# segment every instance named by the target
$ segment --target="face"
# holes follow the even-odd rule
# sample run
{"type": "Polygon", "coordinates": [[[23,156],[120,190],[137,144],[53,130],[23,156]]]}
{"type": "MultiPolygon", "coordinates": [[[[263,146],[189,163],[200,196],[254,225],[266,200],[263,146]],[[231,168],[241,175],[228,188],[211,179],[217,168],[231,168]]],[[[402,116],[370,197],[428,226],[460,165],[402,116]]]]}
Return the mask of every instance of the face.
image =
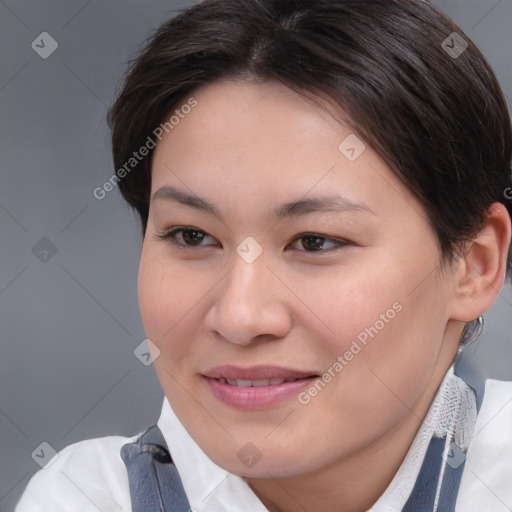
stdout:
{"type": "Polygon", "coordinates": [[[276,82],[255,83],[218,81],[192,94],[197,104],[167,133],[155,149],[152,171],[152,197],[139,271],[139,302],[146,335],[161,350],[154,363],[161,385],[176,415],[205,453],[218,465],[234,473],[257,478],[294,476],[314,471],[365,448],[404,419],[416,407],[443,363],[445,329],[449,320],[450,278],[438,272],[440,259],[436,239],[422,206],[376,154],[354,137],[353,131],[305,98],[276,82]]]}

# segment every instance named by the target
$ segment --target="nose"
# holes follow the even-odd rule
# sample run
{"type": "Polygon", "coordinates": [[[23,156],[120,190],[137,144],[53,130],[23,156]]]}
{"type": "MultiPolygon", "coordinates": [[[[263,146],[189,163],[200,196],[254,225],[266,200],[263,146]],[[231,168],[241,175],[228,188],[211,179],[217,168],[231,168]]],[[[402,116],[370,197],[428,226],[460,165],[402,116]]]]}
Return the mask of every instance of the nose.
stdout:
{"type": "Polygon", "coordinates": [[[286,291],[281,282],[269,268],[263,255],[253,262],[249,264],[235,253],[231,270],[217,287],[212,304],[205,317],[205,327],[209,333],[213,333],[232,343],[242,345],[249,345],[257,340],[281,338],[289,332],[292,326],[292,318],[286,302],[286,291]]]}

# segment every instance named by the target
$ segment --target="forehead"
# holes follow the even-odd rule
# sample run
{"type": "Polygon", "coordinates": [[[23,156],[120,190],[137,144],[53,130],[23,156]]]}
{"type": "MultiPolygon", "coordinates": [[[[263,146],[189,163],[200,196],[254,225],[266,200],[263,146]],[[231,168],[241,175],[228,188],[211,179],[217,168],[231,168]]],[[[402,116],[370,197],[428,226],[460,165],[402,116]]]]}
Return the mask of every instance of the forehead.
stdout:
{"type": "Polygon", "coordinates": [[[322,143],[326,145],[336,144],[343,127],[331,117],[325,109],[321,109],[309,98],[292,90],[275,80],[260,83],[228,80],[219,80],[200,88],[192,93],[179,104],[175,106],[170,114],[177,113],[192,97],[197,105],[179,119],[173,116],[178,123],[165,132],[162,147],[168,143],[175,146],[181,146],[186,142],[188,146],[194,143],[196,151],[201,152],[216,146],[218,150],[247,151],[252,147],[255,153],[261,158],[265,155],[255,146],[256,142],[265,143],[266,150],[277,149],[284,143],[287,147],[298,144],[310,146],[322,143]]]}
{"type": "MultiPolygon", "coordinates": [[[[174,106],[173,113],[180,114],[178,123],[165,134],[155,150],[152,173],[152,193],[162,186],[169,185],[183,187],[202,197],[214,196],[225,201],[264,200],[268,205],[310,194],[341,193],[350,200],[383,201],[382,191],[392,182],[395,189],[404,188],[383,161],[355,135],[349,126],[335,120],[331,113],[306,97],[275,81],[259,83],[224,80],[212,83],[195,91],[180,104],[185,105],[192,97],[196,104],[195,108],[180,110],[180,105],[174,106]]],[[[387,189],[386,198],[391,195],[387,189]]]]}

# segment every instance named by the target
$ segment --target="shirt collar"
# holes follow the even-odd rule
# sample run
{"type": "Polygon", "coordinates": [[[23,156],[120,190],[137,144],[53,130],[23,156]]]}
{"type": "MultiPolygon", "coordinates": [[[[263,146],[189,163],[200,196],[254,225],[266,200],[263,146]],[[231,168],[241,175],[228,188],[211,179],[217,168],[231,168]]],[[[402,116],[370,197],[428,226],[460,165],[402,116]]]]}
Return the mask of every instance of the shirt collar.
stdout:
{"type": "Polygon", "coordinates": [[[232,474],[213,463],[191,437],[178,419],[165,396],[158,425],[166,441],[172,458],[181,477],[183,485],[193,512],[238,512],[242,510],[249,512],[269,512],[243,478],[232,474]]]}

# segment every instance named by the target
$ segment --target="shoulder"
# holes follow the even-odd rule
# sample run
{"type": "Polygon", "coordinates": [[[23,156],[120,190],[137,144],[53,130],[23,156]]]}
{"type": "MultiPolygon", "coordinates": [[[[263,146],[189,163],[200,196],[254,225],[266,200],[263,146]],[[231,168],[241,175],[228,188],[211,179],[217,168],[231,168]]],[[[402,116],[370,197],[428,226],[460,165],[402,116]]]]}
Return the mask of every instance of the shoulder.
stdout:
{"type": "Polygon", "coordinates": [[[468,452],[460,488],[460,499],[457,503],[459,510],[469,511],[478,510],[493,510],[493,512],[504,512],[509,511],[512,504],[512,488],[510,484],[512,477],[512,381],[501,381],[488,378],[485,382],[485,392],[468,452]]]}
{"type": "MultiPolygon", "coordinates": [[[[500,453],[500,448],[505,449],[508,456],[507,465],[510,466],[512,462],[511,452],[512,448],[512,381],[505,381],[490,379],[485,380],[485,390],[481,407],[478,414],[470,448],[488,445],[488,449],[496,448],[496,456],[500,453]]],[[[498,457],[500,461],[505,457],[498,457]]]]}
{"type": "Polygon", "coordinates": [[[502,400],[508,398],[512,398],[512,381],[507,381],[491,379],[487,379],[485,382],[485,389],[484,400],[489,401],[502,400]]]}
{"type": "Polygon", "coordinates": [[[15,512],[69,512],[69,510],[116,512],[130,512],[131,508],[128,477],[124,463],[120,455],[121,448],[124,444],[135,441],[141,434],[132,437],[110,436],[86,440],[72,444],[61,450],[45,468],[41,469],[32,477],[16,507],[15,512]]]}
{"type": "MultiPolygon", "coordinates": [[[[500,439],[504,442],[512,443],[512,381],[507,381],[488,379],[485,382],[485,390],[481,407],[478,416],[473,437],[475,440],[485,433],[483,431],[494,432],[493,437],[497,432],[501,433],[500,439]]],[[[489,438],[489,434],[486,433],[485,438],[489,438]]]]}

